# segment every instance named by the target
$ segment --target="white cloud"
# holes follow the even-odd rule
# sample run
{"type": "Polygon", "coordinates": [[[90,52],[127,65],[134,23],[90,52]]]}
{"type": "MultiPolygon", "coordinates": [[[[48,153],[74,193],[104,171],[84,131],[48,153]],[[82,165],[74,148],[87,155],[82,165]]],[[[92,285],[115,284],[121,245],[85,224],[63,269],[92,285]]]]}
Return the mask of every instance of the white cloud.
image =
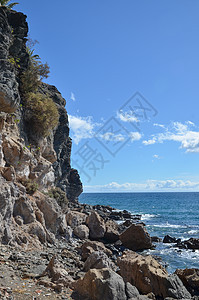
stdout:
{"type": "Polygon", "coordinates": [[[75,96],[73,92],[71,92],[70,100],[75,101],[76,101],[76,100],[75,96]]]}
{"type": "Polygon", "coordinates": [[[107,141],[121,142],[125,140],[125,137],[121,134],[115,134],[111,132],[107,132],[102,135],[100,135],[101,138],[107,141]]]}
{"type": "Polygon", "coordinates": [[[153,157],[153,158],[157,159],[161,159],[160,158],[158,154],[154,154],[153,157]]]}
{"type": "Polygon", "coordinates": [[[170,179],[166,180],[148,180],[142,183],[127,182],[121,184],[116,182],[112,182],[108,184],[104,185],[84,186],[84,191],[87,192],[139,192],[146,191],[150,192],[155,191],[199,191],[199,180],[198,182],[194,182],[187,180],[186,181],[182,180],[177,180],[170,179]]]}
{"type": "Polygon", "coordinates": [[[117,112],[117,118],[121,120],[123,122],[137,122],[135,123],[139,122],[138,118],[135,116],[133,112],[117,112]]]}
{"type": "Polygon", "coordinates": [[[156,143],[156,139],[154,138],[152,139],[146,140],[142,142],[144,145],[148,145],[155,144],[156,143]]]}
{"type": "Polygon", "coordinates": [[[194,122],[188,121],[184,124],[180,122],[173,122],[169,127],[165,128],[165,132],[154,135],[151,139],[143,141],[144,146],[145,145],[149,145],[157,143],[162,143],[165,141],[172,141],[180,143],[180,148],[185,149],[187,153],[188,152],[195,152],[195,153],[199,152],[199,131],[194,131],[189,128],[195,126],[194,122]]]}
{"type": "Polygon", "coordinates": [[[69,126],[72,132],[72,138],[76,145],[77,144],[83,139],[90,138],[92,138],[94,135],[94,128],[97,124],[94,123],[92,117],[84,117],[86,118],[76,116],[68,115],[69,119],[69,126]]]}
{"type": "Polygon", "coordinates": [[[165,128],[165,125],[156,123],[154,123],[153,126],[160,127],[161,128],[165,128]]]}
{"type": "Polygon", "coordinates": [[[129,137],[130,135],[131,141],[132,142],[137,141],[141,139],[142,137],[142,135],[138,132],[130,132],[129,137]]]}

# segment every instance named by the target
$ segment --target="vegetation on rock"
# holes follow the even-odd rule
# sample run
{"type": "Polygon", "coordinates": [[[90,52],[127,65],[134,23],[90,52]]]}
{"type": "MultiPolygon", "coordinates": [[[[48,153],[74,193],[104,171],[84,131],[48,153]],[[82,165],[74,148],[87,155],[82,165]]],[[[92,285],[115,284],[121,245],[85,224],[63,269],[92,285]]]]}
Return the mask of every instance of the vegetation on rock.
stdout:
{"type": "Polygon", "coordinates": [[[10,9],[12,9],[15,5],[20,4],[16,2],[12,3],[9,4],[10,0],[0,0],[0,6],[5,6],[10,9]]]}
{"type": "Polygon", "coordinates": [[[31,125],[33,131],[37,134],[41,136],[48,136],[49,132],[54,128],[55,128],[58,123],[59,117],[58,109],[57,109],[56,105],[51,98],[44,95],[40,93],[30,93],[26,95],[24,105],[27,111],[27,116],[28,121],[31,125]]]}
{"type": "Polygon", "coordinates": [[[38,184],[33,180],[29,179],[24,179],[22,180],[21,181],[22,185],[24,185],[26,189],[27,194],[31,194],[30,195],[34,194],[38,188],[38,184]]]}
{"type": "Polygon", "coordinates": [[[48,194],[52,199],[53,197],[62,208],[68,204],[68,200],[66,196],[66,193],[59,188],[57,187],[55,188],[54,188],[48,191],[48,194]]]}

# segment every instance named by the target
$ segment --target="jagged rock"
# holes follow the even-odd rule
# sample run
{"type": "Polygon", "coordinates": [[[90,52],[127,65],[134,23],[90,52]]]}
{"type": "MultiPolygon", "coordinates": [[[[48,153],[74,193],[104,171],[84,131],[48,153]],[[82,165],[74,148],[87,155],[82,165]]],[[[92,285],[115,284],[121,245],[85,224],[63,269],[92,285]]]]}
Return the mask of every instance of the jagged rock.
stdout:
{"type": "Polygon", "coordinates": [[[20,13],[10,10],[5,7],[0,7],[0,22],[1,26],[0,41],[1,46],[0,49],[0,57],[1,61],[0,68],[0,111],[9,112],[14,112],[16,109],[20,101],[20,96],[18,88],[18,84],[16,76],[16,70],[14,65],[9,61],[9,57],[17,57],[20,61],[20,65],[22,68],[27,65],[28,55],[26,52],[25,42],[26,43],[25,37],[27,36],[28,28],[26,21],[26,17],[24,14],[20,13]]]}
{"type": "Polygon", "coordinates": [[[175,272],[181,280],[182,281],[184,285],[187,289],[192,295],[199,295],[199,269],[194,269],[194,268],[192,269],[177,269],[175,272]]]}
{"type": "Polygon", "coordinates": [[[88,239],[89,235],[89,228],[85,225],[80,225],[76,227],[75,226],[73,233],[74,231],[74,233],[78,238],[83,239],[88,239]]]}
{"type": "Polygon", "coordinates": [[[105,268],[106,269],[92,269],[87,272],[84,277],[75,282],[74,283],[73,285],[75,289],[80,295],[81,296],[85,299],[87,296],[89,300],[111,300],[127,300],[127,298],[125,290],[125,285],[123,280],[122,277],[113,271],[105,268]]]}
{"type": "Polygon", "coordinates": [[[151,239],[148,233],[145,228],[145,227],[140,224],[133,224],[125,230],[120,236],[120,239],[124,246],[128,248],[129,249],[136,251],[138,250],[149,249],[153,246],[152,245],[151,239]]]}
{"type": "MultiPolygon", "coordinates": [[[[48,144],[53,143],[53,148],[56,153],[57,159],[53,165],[55,172],[55,184],[59,187],[66,192],[67,198],[71,201],[75,202],[83,190],[79,175],[77,170],[73,169],[70,164],[71,148],[72,143],[69,134],[69,128],[68,117],[67,113],[65,109],[66,102],[65,100],[55,86],[49,85],[44,83],[40,86],[39,90],[41,93],[46,94],[56,103],[59,113],[60,117],[59,119],[59,123],[54,133],[54,135],[48,138],[48,144]]],[[[46,157],[45,151],[43,156],[46,157]]]]}
{"type": "Polygon", "coordinates": [[[177,240],[177,244],[176,246],[180,248],[190,249],[194,250],[199,249],[199,239],[197,238],[190,238],[190,239],[183,241],[179,240],[178,242],[177,240]]]}
{"type": "Polygon", "coordinates": [[[55,199],[51,198],[48,197],[41,193],[37,191],[34,195],[36,202],[37,205],[39,209],[43,214],[45,221],[45,225],[48,230],[55,234],[58,234],[60,230],[60,226],[62,232],[64,227],[67,232],[67,228],[64,216],[59,205],[57,203],[55,199]]]}
{"type": "Polygon", "coordinates": [[[66,215],[66,220],[68,224],[69,225],[73,228],[75,228],[80,225],[86,222],[87,215],[83,213],[75,211],[68,211],[66,215]]]}
{"type": "Polygon", "coordinates": [[[116,269],[116,267],[111,261],[105,253],[101,251],[95,251],[93,252],[92,252],[90,256],[89,256],[85,262],[84,266],[84,270],[87,271],[91,269],[97,269],[108,268],[114,270],[116,269]]]}
{"type": "Polygon", "coordinates": [[[33,208],[29,200],[26,196],[21,196],[17,198],[14,205],[13,214],[14,217],[19,216],[23,219],[23,223],[27,224],[36,221],[36,219],[33,208]]]}
{"type": "Polygon", "coordinates": [[[138,289],[134,286],[132,286],[128,281],[126,284],[126,291],[127,299],[132,300],[148,300],[150,299],[146,296],[142,295],[140,295],[138,289]]]}
{"type": "Polygon", "coordinates": [[[95,251],[102,251],[108,255],[109,256],[113,255],[112,254],[112,252],[104,246],[104,244],[100,242],[94,241],[88,241],[84,243],[81,247],[81,252],[82,260],[85,261],[91,254],[92,253],[95,251]]]}
{"type": "Polygon", "coordinates": [[[159,242],[157,243],[162,242],[162,239],[156,236],[152,236],[151,239],[152,242],[159,242]]]}
{"type": "Polygon", "coordinates": [[[0,172],[4,178],[8,181],[15,181],[16,179],[16,175],[15,170],[13,166],[9,166],[11,167],[0,167],[0,172]]]}
{"type": "Polygon", "coordinates": [[[166,235],[163,240],[163,243],[174,243],[178,240],[174,237],[172,237],[168,235],[166,235]]]}
{"type": "Polygon", "coordinates": [[[90,230],[90,238],[93,239],[98,239],[103,238],[106,231],[106,229],[104,221],[96,212],[91,212],[91,213],[88,217],[86,222],[90,230]]]}
{"type": "Polygon", "coordinates": [[[119,240],[119,236],[118,225],[117,223],[111,220],[109,220],[105,222],[106,230],[104,237],[107,241],[112,242],[117,242],[115,241],[119,240]]]}
{"type": "MultiPolygon", "coordinates": [[[[71,286],[72,282],[74,281],[73,279],[68,273],[60,264],[57,260],[56,257],[57,256],[53,256],[43,274],[43,275],[48,274],[48,275],[51,279],[53,283],[59,284],[63,284],[63,286],[71,286]]],[[[41,285],[41,282],[40,283],[41,285]]]]}
{"type": "Polygon", "coordinates": [[[161,297],[165,298],[168,297],[172,297],[175,299],[191,299],[191,296],[177,276],[171,275],[169,276],[167,272],[155,259],[150,256],[143,256],[131,251],[125,251],[122,256],[123,257],[118,257],[118,265],[120,268],[120,273],[123,278],[125,282],[129,282],[133,285],[137,287],[139,291],[143,294],[154,293],[156,297],[161,297]]]}

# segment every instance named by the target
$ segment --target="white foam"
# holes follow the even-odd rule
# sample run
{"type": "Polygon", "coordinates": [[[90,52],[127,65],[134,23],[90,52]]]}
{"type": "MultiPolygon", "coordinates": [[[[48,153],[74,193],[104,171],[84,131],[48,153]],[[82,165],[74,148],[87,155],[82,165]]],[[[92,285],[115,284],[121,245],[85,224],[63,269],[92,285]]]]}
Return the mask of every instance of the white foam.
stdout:
{"type": "Polygon", "coordinates": [[[193,235],[198,234],[199,232],[199,230],[191,230],[187,232],[188,234],[193,235]]]}
{"type": "Polygon", "coordinates": [[[152,214],[141,214],[141,220],[148,220],[157,216],[158,215],[152,214]]]}
{"type": "Polygon", "coordinates": [[[168,222],[164,224],[161,224],[153,225],[154,227],[163,228],[187,228],[188,226],[187,225],[183,225],[169,224],[168,222]]]}

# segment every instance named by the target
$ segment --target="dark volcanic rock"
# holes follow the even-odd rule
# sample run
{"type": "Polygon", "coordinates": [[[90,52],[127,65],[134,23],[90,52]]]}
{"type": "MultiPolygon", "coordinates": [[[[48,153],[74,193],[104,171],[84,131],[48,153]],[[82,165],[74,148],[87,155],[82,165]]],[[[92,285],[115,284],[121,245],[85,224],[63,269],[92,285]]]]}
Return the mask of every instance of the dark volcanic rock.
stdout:
{"type": "Polygon", "coordinates": [[[177,239],[174,237],[172,237],[168,235],[166,235],[163,240],[163,243],[173,243],[177,242],[177,239]]]}
{"type": "Polygon", "coordinates": [[[18,59],[20,64],[20,68],[23,69],[23,67],[27,65],[29,57],[26,51],[26,47],[25,45],[26,41],[25,37],[27,36],[28,28],[26,21],[26,17],[24,14],[15,12],[4,7],[0,7],[0,28],[1,26],[0,35],[0,61],[1,59],[0,68],[0,111],[7,112],[14,112],[20,102],[20,96],[18,88],[18,82],[17,75],[18,71],[15,65],[11,60],[18,59]]]}
{"type": "Polygon", "coordinates": [[[199,239],[195,238],[190,238],[189,240],[183,241],[181,243],[180,239],[179,242],[178,240],[176,246],[180,248],[189,249],[190,249],[194,250],[199,249],[199,239]]]}
{"type": "Polygon", "coordinates": [[[79,195],[82,193],[83,189],[81,181],[77,170],[71,168],[71,164],[70,159],[72,142],[69,136],[69,129],[68,116],[65,108],[66,102],[65,100],[55,86],[49,85],[43,83],[40,88],[40,92],[44,94],[49,96],[57,105],[60,117],[59,118],[59,123],[54,133],[51,137],[53,144],[54,149],[56,153],[57,158],[53,165],[55,172],[55,184],[59,187],[66,192],[67,198],[71,201],[77,201],[79,195]]]}

